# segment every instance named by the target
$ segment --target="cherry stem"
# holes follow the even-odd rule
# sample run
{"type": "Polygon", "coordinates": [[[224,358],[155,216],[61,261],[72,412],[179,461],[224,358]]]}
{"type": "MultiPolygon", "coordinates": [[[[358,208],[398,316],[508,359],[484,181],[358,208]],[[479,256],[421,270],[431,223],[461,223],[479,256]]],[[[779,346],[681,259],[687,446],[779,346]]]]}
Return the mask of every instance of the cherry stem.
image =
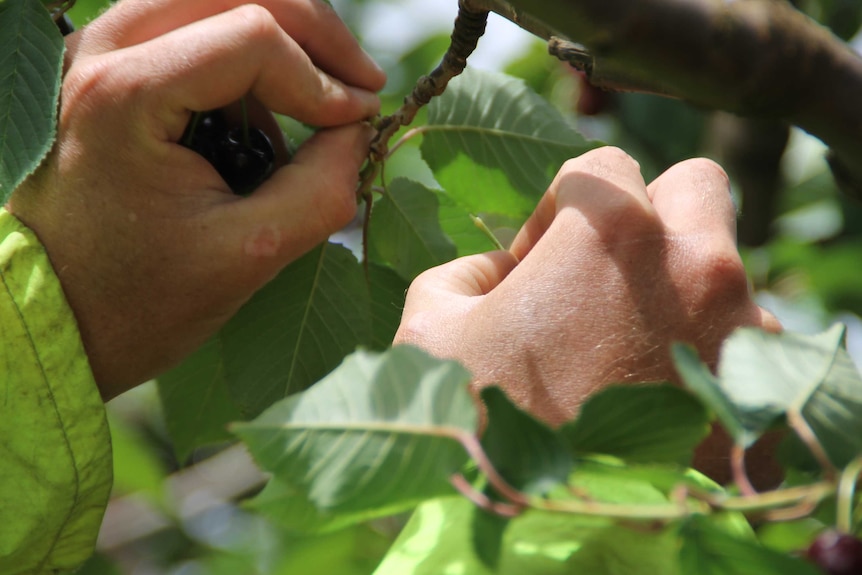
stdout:
{"type": "Polygon", "coordinates": [[[243,142],[246,146],[251,146],[250,135],[248,117],[247,102],[245,96],[240,99],[241,114],[242,116],[243,142]]]}
{"type": "Polygon", "coordinates": [[[187,147],[191,147],[193,142],[194,135],[202,117],[203,117],[203,112],[196,111],[192,113],[189,130],[187,130],[187,134],[182,144],[187,147]]]}

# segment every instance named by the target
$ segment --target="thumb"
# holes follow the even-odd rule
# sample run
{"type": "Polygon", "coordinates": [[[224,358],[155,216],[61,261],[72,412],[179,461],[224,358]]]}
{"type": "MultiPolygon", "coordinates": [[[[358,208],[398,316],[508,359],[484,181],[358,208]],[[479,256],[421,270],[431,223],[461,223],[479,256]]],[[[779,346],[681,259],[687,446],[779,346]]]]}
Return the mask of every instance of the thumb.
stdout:
{"type": "Polygon", "coordinates": [[[484,296],[498,286],[517,265],[517,260],[509,251],[496,251],[463,257],[426,271],[414,280],[408,291],[401,323],[393,343],[411,343],[443,356],[449,356],[448,347],[458,338],[453,335],[464,322],[469,311],[484,296]]]}
{"type": "Polygon", "coordinates": [[[228,220],[214,223],[218,229],[232,236],[230,242],[232,255],[240,260],[233,267],[246,270],[249,275],[266,279],[322,242],[349,223],[355,215],[357,207],[355,194],[361,165],[367,156],[370,128],[357,124],[337,128],[321,130],[301,146],[291,163],[281,168],[249,197],[229,203],[217,218],[228,220]]]}
{"type": "Polygon", "coordinates": [[[504,280],[517,264],[517,260],[509,251],[495,251],[460,258],[428,270],[414,280],[408,292],[405,310],[405,315],[412,311],[441,308],[446,306],[446,301],[453,302],[486,295],[504,280]]]}

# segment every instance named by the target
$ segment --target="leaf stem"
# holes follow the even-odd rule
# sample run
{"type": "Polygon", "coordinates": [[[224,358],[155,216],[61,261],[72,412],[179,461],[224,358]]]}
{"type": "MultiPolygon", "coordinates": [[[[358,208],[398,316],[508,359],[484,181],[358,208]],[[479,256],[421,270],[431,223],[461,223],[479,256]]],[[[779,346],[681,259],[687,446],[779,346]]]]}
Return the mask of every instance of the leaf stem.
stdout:
{"type": "Polygon", "coordinates": [[[476,227],[480,229],[486,237],[490,240],[497,250],[505,251],[506,249],[499,240],[481,218],[470,213],[470,217],[476,227]]]}
{"type": "Polygon", "coordinates": [[[811,428],[805,420],[798,409],[788,409],[786,413],[786,419],[789,426],[795,431],[797,435],[809,449],[823,470],[827,479],[835,480],[837,473],[835,468],[822,445],[811,428]]]}
{"type": "Polygon", "coordinates": [[[859,456],[850,463],[843,471],[840,476],[837,494],[837,504],[836,527],[841,533],[853,533],[852,513],[853,509],[853,500],[856,485],[862,474],[862,456],[859,456]]]}
{"type": "Polygon", "coordinates": [[[757,492],[748,478],[745,466],[745,447],[739,443],[735,443],[731,448],[730,459],[732,474],[734,481],[743,495],[748,497],[755,496],[757,492]]]}

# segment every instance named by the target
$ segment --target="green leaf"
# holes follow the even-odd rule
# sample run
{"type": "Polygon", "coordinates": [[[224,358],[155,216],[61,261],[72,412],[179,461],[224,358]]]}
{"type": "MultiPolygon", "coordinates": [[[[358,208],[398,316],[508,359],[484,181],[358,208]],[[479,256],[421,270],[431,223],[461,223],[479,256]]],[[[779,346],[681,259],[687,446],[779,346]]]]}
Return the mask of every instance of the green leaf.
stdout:
{"type": "Polygon", "coordinates": [[[457,204],[446,193],[437,193],[439,205],[439,219],[440,227],[455,245],[457,250],[457,257],[461,257],[498,249],[490,238],[479,228],[471,217],[469,212],[457,204]]]}
{"type": "Polygon", "coordinates": [[[422,129],[423,134],[422,153],[438,181],[455,200],[473,213],[488,212],[524,217],[529,214],[564,162],[594,147],[578,134],[548,102],[533,92],[520,80],[507,76],[469,69],[453,80],[444,94],[429,104],[428,123],[422,129]]]}
{"type": "Polygon", "coordinates": [[[373,304],[361,265],[345,247],[330,243],[319,247],[290,265],[260,291],[208,342],[176,368],[159,377],[158,384],[168,427],[179,460],[184,461],[195,447],[231,438],[226,428],[230,422],[255,416],[279,399],[308,387],[333,369],[360,344],[389,345],[397,325],[392,326],[403,305],[403,282],[393,273],[371,268],[371,280],[376,292],[373,304]]]}
{"type": "Polygon", "coordinates": [[[482,445],[493,466],[512,487],[530,494],[543,495],[550,489],[566,482],[573,465],[567,446],[559,434],[529,414],[515,406],[499,387],[488,387],[482,390],[481,397],[487,409],[487,426],[482,438],[482,445]]]}
{"type": "Polygon", "coordinates": [[[56,111],[58,102],[65,45],[62,36],[50,15],[39,0],[2,0],[0,4],[0,205],[5,204],[14,190],[39,164],[51,148],[56,132],[56,111]]]}
{"type": "Polygon", "coordinates": [[[379,351],[383,351],[391,346],[400,323],[409,283],[390,268],[370,263],[369,268],[372,330],[370,348],[379,351]]]}
{"type": "Polygon", "coordinates": [[[468,390],[470,374],[456,362],[435,359],[420,350],[407,346],[397,346],[382,354],[358,352],[348,357],[340,367],[306,392],[279,402],[252,422],[236,424],[234,430],[247,445],[260,465],[275,475],[282,484],[295,490],[322,513],[360,515],[389,514],[412,507],[422,500],[453,492],[448,479],[467,462],[468,457],[459,439],[476,432],[477,412],[468,390]]]}
{"type": "MultiPolygon", "coordinates": [[[[303,533],[330,533],[378,517],[381,513],[380,509],[366,510],[359,510],[355,512],[334,512],[319,509],[297,488],[273,478],[256,497],[243,504],[290,532],[303,533]]],[[[395,506],[393,513],[397,512],[401,506],[395,506]]]]}
{"type": "Polygon", "coordinates": [[[766,410],[765,415],[756,409],[744,414],[723,391],[719,380],[700,359],[694,347],[681,344],[673,344],[672,354],[676,368],[686,386],[708,407],[714,412],[724,428],[736,442],[747,446],[753,444],[761,432],[770,426],[776,415],[772,410],[766,410]]]}
{"type": "Polygon", "coordinates": [[[681,573],[704,575],[816,575],[821,572],[812,565],[804,561],[759,545],[754,541],[736,538],[714,525],[707,516],[694,516],[681,528],[682,546],[680,557],[681,573]]]}
{"type": "Polygon", "coordinates": [[[562,432],[575,452],[609,454],[630,462],[690,464],[695,447],[710,434],[709,413],[692,395],[674,386],[664,385],[611,386],[592,396],[583,406],[577,419],[563,426],[562,432]]]}
{"type": "Polygon", "coordinates": [[[157,378],[158,389],[165,415],[165,420],[177,459],[181,462],[187,461],[195,448],[203,445],[231,439],[226,424],[241,418],[240,410],[228,395],[220,338],[216,336],[212,338],[194,354],[179,366],[157,378]]]}
{"type": "MultiPolygon", "coordinates": [[[[559,435],[546,425],[514,405],[499,387],[487,387],[480,393],[487,412],[487,425],[482,438],[483,449],[496,470],[509,485],[518,490],[530,494],[543,495],[553,488],[565,483],[573,465],[567,446],[559,435]]],[[[503,538],[508,520],[477,508],[473,520],[473,538],[477,556],[485,565],[493,568],[498,564],[503,538]]],[[[489,484],[484,491],[492,499],[500,499],[493,486],[489,484]]]]}
{"type": "Polygon", "coordinates": [[[329,243],[319,247],[290,265],[254,296],[220,332],[225,377],[230,395],[245,415],[257,415],[277,400],[307,388],[337,366],[346,355],[371,339],[370,296],[362,267],[349,250],[339,245],[329,243]]]}
{"type": "Polygon", "coordinates": [[[446,498],[428,502],[419,507],[405,527],[374,575],[438,575],[444,573],[456,573],[468,575],[568,575],[576,574],[605,575],[678,575],[678,543],[673,529],[662,531],[631,530],[613,525],[608,519],[557,513],[553,514],[529,511],[511,520],[504,536],[499,564],[493,572],[475,555],[471,538],[474,506],[464,498],[446,498]]]}
{"type": "Polygon", "coordinates": [[[422,184],[403,178],[397,178],[388,187],[388,193],[375,203],[372,215],[369,246],[375,259],[388,263],[405,279],[411,280],[427,269],[454,259],[456,252],[454,244],[441,230],[438,216],[439,206],[436,194],[422,184]]]}
{"type": "Polygon", "coordinates": [[[717,377],[711,376],[705,366],[697,362],[693,350],[676,346],[674,353],[678,368],[686,384],[710,406],[737,442],[747,447],[780,418],[790,414],[799,414],[814,433],[834,464],[844,466],[862,451],[862,379],[843,346],[845,327],[837,325],[822,334],[806,335],[790,333],[770,334],[750,327],[738,330],[725,342],[721,352],[717,377]]]}

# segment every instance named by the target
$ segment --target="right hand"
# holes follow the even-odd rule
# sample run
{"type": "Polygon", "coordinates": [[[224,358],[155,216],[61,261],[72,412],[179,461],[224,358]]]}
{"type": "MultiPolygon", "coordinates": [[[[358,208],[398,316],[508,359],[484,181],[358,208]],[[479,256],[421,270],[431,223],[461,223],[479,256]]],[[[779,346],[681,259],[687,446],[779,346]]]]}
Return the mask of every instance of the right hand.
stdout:
{"type": "MultiPolygon", "coordinates": [[[[384,74],[363,51],[329,5],[318,0],[263,0],[251,5],[238,0],[122,0],[90,24],[68,36],[57,141],[48,158],[13,194],[8,208],[38,235],[45,247],[77,319],[88,358],[105,400],[174,366],[220,328],[252,294],[286,266],[350,221],[356,210],[355,192],[359,169],[367,154],[370,130],[357,123],[377,113],[384,74]],[[280,168],[248,198],[235,196],[207,160],[178,144],[192,112],[225,107],[247,95],[265,109],[287,115],[308,124],[325,127],[300,148],[290,164],[280,168]]],[[[265,121],[275,124],[267,111],[265,121]]]]}
{"type": "MultiPolygon", "coordinates": [[[[441,357],[458,359],[472,371],[476,388],[498,383],[517,404],[554,425],[573,418],[586,398],[611,383],[676,380],[670,349],[674,341],[695,344],[705,361],[714,364],[722,341],[735,328],[746,325],[779,331],[777,319],[754,303],[735,241],[735,208],[731,200],[729,182],[721,168],[708,160],[691,160],[675,165],[647,186],[635,161],[617,148],[599,148],[566,163],[509,250],[464,257],[421,274],[411,285],[396,342],[415,344],[441,357]]],[[[716,478],[726,478],[727,444],[716,435],[699,453],[699,466],[716,478]]]]}

